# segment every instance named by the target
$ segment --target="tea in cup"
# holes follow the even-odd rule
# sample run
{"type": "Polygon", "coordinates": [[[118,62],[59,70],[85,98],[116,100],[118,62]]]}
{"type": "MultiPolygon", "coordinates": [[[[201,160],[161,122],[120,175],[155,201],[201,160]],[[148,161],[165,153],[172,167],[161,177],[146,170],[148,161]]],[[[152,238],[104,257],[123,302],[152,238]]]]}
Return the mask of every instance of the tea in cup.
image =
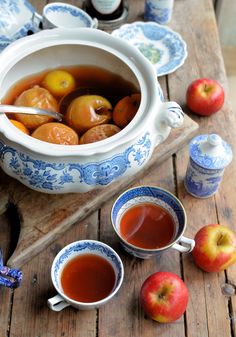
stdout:
{"type": "Polygon", "coordinates": [[[98,22],[96,18],[92,19],[87,13],[78,7],[65,3],[50,3],[44,6],[42,15],[35,12],[33,15],[33,23],[39,28],[45,29],[60,28],[82,28],[80,27],[87,28],[97,28],[98,22]]]}
{"type": "Polygon", "coordinates": [[[55,311],[59,311],[70,305],[78,309],[87,310],[97,308],[109,301],[118,291],[123,281],[124,273],[123,263],[117,253],[109,246],[101,242],[93,240],[83,240],[74,242],[65,247],[58,253],[53,262],[51,270],[51,278],[54,286],[58,294],[52,298],[48,299],[48,306],[55,311]]]}
{"type": "Polygon", "coordinates": [[[180,252],[191,252],[195,244],[194,240],[187,238],[183,236],[186,226],[186,214],[182,203],[171,193],[159,187],[151,186],[138,186],[130,189],[121,194],[115,202],[111,211],[111,221],[114,229],[119,238],[121,243],[126,251],[135,256],[141,258],[148,258],[159,255],[164,251],[168,249],[174,249],[180,252]]]}

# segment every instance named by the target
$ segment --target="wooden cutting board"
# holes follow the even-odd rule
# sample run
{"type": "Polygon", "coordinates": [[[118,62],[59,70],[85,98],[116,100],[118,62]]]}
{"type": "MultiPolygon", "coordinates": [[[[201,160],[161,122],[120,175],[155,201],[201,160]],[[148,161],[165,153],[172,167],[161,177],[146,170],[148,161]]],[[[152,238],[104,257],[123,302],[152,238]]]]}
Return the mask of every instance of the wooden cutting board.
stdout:
{"type": "Polygon", "coordinates": [[[165,142],[157,147],[147,165],[138,174],[131,178],[125,178],[102,189],[98,189],[87,193],[81,194],[48,195],[31,190],[14,179],[8,176],[0,169],[0,214],[3,214],[7,209],[9,204],[14,206],[18,213],[20,223],[15,226],[20,227],[20,233],[16,249],[8,262],[8,266],[20,267],[35,255],[51,243],[74,223],[84,218],[89,214],[97,209],[107,200],[117,193],[119,193],[132,183],[143,175],[154,166],[159,164],[176,152],[194,136],[198,129],[198,124],[192,120],[186,115],[182,127],[172,130],[170,135],[165,142]]]}

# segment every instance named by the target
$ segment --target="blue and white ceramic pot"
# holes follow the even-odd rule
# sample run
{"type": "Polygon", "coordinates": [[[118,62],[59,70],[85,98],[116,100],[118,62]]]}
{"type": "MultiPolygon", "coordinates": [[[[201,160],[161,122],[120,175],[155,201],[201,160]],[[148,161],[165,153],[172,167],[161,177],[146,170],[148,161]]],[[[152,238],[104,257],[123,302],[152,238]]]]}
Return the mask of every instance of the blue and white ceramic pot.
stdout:
{"type": "Polygon", "coordinates": [[[166,24],[170,22],[172,15],[174,0],[146,0],[145,3],[144,19],[150,21],[154,21],[160,24],[166,24]]]}
{"type": "Polygon", "coordinates": [[[47,143],[31,137],[18,130],[5,115],[0,115],[0,165],[5,172],[29,187],[41,192],[59,194],[57,193],[86,192],[96,188],[101,188],[119,179],[134,175],[144,167],[152,155],[154,148],[168,137],[172,127],[179,127],[183,121],[183,113],[179,105],[174,102],[164,103],[162,92],[151,63],[134,47],[127,42],[99,30],[87,28],[71,29],[64,29],[56,28],[52,30],[45,30],[33,35],[18,40],[4,50],[0,57],[0,101],[14,83],[29,75],[60,66],[79,65],[87,65],[98,66],[121,76],[134,84],[141,93],[141,102],[138,112],[130,123],[116,135],[96,143],[70,146],[47,143]]]}
{"type": "Polygon", "coordinates": [[[29,34],[37,31],[34,26],[32,21],[32,17],[35,10],[31,4],[26,0],[0,0],[0,14],[1,12],[0,21],[0,52],[10,44],[14,41],[25,36],[29,34]]]}
{"type": "Polygon", "coordinates": [[[209,134],[211,135],[204,134],[196,137],[190,142],[189,149],[190,157],[184,182],[187,191],[192,195],[199,198],[204,198],[209,197],[213,195],[217,192],[219,186],[222,179],[225,167],[231,162],[232,158],[232,152],[231,147],[216,134],[209,134]]]}

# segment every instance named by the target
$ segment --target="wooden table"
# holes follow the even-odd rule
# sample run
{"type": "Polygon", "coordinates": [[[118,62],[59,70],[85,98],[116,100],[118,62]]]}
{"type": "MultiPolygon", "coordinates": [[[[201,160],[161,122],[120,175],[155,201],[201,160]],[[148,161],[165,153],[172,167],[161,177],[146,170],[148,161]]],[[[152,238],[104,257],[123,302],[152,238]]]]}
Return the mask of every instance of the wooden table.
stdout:
{"type": "MultiPolygon", "coordinates": [[[[14,291],[4,288],[0,288],[0,337],[98,337],[129,337],[151,337],[155,336],[176,337],[236,337],[236,299],[234,295],[236,283],[236,263],[225,272],[209,274],[203,272],[194,265],[191,255],[182,255],[173,251],[164,253],[160,261],[154,259],[142,261],[131,257],[123,251],[111,229],[109,215],[115,196],[100,209],[92,214],[83,221],[75,223],[67,232],[22,267],[24,275],[22,286],[14,291]],[[56,254],[62,247],[76,239],[97,239],[107,243],[117,250],[123,261],[125,269],[125,276],[122,288],[114,299],[99,310],[79,312],[71,307],[59,313],[51,312],[46,305],[46,299],[55,294],[50,278],[50,266],[56,254]],[[146,317],[139,304],[139,293],[141,285],[148,275],[160,270],[173,272],[181,276],[189,289],[190,297],[186,313],[177,321],[171,324],[159,324],[146,317]],[[232,297],[225,296],[223,290],[226,283],[231,285],[232,297]]],[[[176,0],[170,27],[181,34],[188,46],[188,57],[184,65],[172,74],[159,78],[166,99],[178,102],[189,116],[200,124],[199,133],[215,132],[232,145],[233,151],[235,147],[236,128],[235,117],[231,109],[228,96],[228,87],[222,57],[213,7],[211,0],[176,0]],[[185,95],[188,84],[193,80],[200,77],[209,77],[217,80],[225,87],[226,97],[223,109],[214,116],[202,119],[192,115],[185,106],[185,95]]],[[[155,166],[143,177],[137,181],[135,185],[144,184],[158,185],[169,190],[178,196],[185,206],[188,218],[186,236],[193,237],[199,228],[209,223],[219,223],[236,230],[236,191],[235,187],[236,175],[236,158],[226,170],[219,192],[214,197],[203,200],[194,198],[187,194],[183,186],[183,181],[188,160],[188,149],[187,145],[159,166],[155,166]]],[[[10,225],[11,210],[1,215],[0,242],[6,258],[10,257],[17,239],[15,235],[16,229],[10,225]]],[[[130,10],[128,21],[143,20],[144,0],[129,0],[130,10]]],[[[39,12],[47,1],[30,1],[39,12]]],[[[78,1],[69,1],[79,6],[78,1]]]]}

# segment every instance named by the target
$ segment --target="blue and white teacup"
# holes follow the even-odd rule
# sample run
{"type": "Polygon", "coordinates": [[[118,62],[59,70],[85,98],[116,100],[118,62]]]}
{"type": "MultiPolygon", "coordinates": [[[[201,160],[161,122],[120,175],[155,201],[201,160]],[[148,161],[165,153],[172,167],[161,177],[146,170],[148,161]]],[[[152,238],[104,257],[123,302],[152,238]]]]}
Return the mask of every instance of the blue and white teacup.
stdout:
{"type": "Polygon", "coordinates": [[[37,28],[47,29],[58,28],[67,28],[71,29],[76,28],[97,28],[98,22],[96,18],[92,19],[87,13],[78,7],[65,3],[61,3],[53,2],[55,3],[50,3],[44,6],[43,10],[42,15],[35,12],[33,16],[33,20],[34,24],[37,28]]]}
{"type": "Polygon", "coordinates": [[[72,243],[63,248],[57,255],[54,260],[51,269],[51,278],[54,286],[58,294],[52,298],[48,299],[48,307],[54,311],[60,311],[68,306],[72,306],[77,309],[84,310],[89,310],[97,308],[103,305],[113,298],[120,288],[122,284],[124,276],[124,269],[123,264],[118,254],[109,246],[99,241],[93,240],[81,240],[72,243]],[[94,254],[101,257],[105,259],[110,263],[114,270],[115,274],[115,283],[113,288],[110,294],[106,297],[98,301],[94,302],[82,302],[76,301],[68,297],[64,292],[61,283],[61,277],[63,269],[68,262],[72,259],[78,256],[85,254],[94,254]]]}
{"type": "Polygon", "coordinates": [[[139,186],[127,190],[118,197],[114,203],[111,212],[111,220],[113,228],[119,239],[124,249],[129,253],[136,257],[144,259],[150,258],[161,255],[161,253],[169,249],[174,249],[182,253],[187,253],[192,251],[195,245],[195,241],[182,235],[186,228],[187,219],[185,210],[180,200],[171,193],[166,190],[159,187],[151,186],[139,186]],[[175,226],[175,230],[173,238],[169,244],[164,246],[164,247],[152,249],[147,249],[138,247],[128,242],[121,236],[120,229],[120,221],[125,212],[130,208],[144,203],[149,203],[157,205],[165,209],[173,218],[175,226]]]}

